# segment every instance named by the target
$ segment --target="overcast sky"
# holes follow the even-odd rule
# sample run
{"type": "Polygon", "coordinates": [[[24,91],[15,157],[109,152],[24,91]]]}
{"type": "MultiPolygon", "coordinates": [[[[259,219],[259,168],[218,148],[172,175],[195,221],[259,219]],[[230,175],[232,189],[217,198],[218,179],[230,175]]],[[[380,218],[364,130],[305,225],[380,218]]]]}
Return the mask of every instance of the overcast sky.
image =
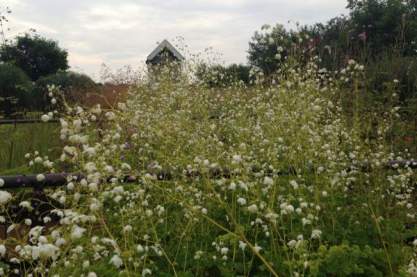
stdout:
{"type": "Polygon", "coordinates": [[[279,23],[289,26],[288,21],[305,23],[324,22],[333,17],[345,13],[346,0],[1,0],[1,6],[6,5],[12,9],[9,26],[11,30],[8,34],[9,38],[33,28],[41,35],[59,41],[60,46],[68,50],[70,64],[73,70],[84,72],[97,78],[102,62],[113,68],[118,68],[124,65],[141,66],[150,52],[156,47],[156,42],[166,39],[177,42],[176,37],[182,37],[187,48],[192,53],[203,52],[205,48],[212,47],[214,51],[222,54],[221,59],[227,63],[246,63],[248,43],[255,30],[259,30],[262,25],[279,23]]]}

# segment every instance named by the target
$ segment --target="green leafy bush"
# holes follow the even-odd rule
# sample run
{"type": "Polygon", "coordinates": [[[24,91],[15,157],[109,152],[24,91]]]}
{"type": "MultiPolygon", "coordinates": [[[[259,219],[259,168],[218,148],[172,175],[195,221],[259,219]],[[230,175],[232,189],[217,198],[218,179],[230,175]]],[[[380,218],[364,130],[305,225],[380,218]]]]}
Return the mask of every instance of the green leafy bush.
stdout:
{"type": "Polygon", "coordinates": [[[89,91],[96,89],[97,86],[95,82],[87,75],[70,71],[59,71],[57,73],[40,78],[36,83],[36,93],[41,101],[37,106],[43,107],[47,107],[49,102],[48,91],[48,86],[53,85],[60,88],[60,89],[64,95],[66,101],[75,102],[85,95],[89,91]]]}
{"type": "Polygon", "coordinates": [[[19,68],[11,64],[0,64],[0,111],[7,117],[18,111],[23,111],[29,109],[34,98],[34,94],[32,94],[32,83],[26,74],[19,68]]]}
{"type": "Polygon", "coordinates": [[[210,87],[224,87],[229,86],[232,84],[236,84],[249,85],[251,81],[250,72],[250,67],[245,65],[237,64],[233,64],[228,66],[216,65],[212,65],[200,64],[196,72],[196,76],[201,82],[210,87]]]}

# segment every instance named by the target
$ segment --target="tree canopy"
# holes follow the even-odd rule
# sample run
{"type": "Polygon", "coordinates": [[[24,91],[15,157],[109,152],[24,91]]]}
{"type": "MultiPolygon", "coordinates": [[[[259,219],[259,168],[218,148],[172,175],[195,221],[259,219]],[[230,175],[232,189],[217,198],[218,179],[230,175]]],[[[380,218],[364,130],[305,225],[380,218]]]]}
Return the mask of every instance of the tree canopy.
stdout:
{"type": "Polygon", "coordinates": [[[55,41],[43,38],[38,35],[25,34],[17,37],[13,43],[7,43],[1,46],[0,51],[0,61],[14,64],[20,68],[34,81],[38,80],[42,76],[49,75],[55,73],[59,70],[65,70],[69,68],[67,58],[68,54],[66,50],[60,48],[57,42],[55,41]]]}
{"type": "Polygon", "coordinates": [[[286,55],[285,51],[291,51],[298,47],[303,49],[305,53],[312,49],[324,60],[325,66],[335,69],[340,68],[341,64],[346,63],[349,58],[364,62],[371,60],[377,61],[388,52],[394,52],[400,56],[417,56],[417,0],[348,0],[347,7],[350,11],[348,16],[337,16],[325,24],[320,23],[308,26],[302,26],[297,30],[286,30],[280,23],[273,27],[263,26],[261,31],[256,31],[249,44],[248,57],[249,63],[253,66],[259,67],[264,73],[268,75],[276,71],[280,66],[280,62],[286,55]],[[283,47],[283,53],[279,51],[279,47],[283,47]]]}

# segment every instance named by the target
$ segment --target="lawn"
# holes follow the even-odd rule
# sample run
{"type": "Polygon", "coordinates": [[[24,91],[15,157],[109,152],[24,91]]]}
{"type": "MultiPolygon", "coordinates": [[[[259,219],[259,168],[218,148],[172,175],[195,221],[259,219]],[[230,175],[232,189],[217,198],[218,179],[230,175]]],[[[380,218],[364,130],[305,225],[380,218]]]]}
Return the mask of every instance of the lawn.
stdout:
{"type": "Polygon", "coordinates": [[[24,158],[27,153],[33,153],[34,151],[38,151],[45,155],[49,156],[53,159],[57,159],[60,145],[59,138],[59,124],[55,123],[48,124],[38,123],[34,123],[32,124],[0,125],[0,175],[19,174],[24,174],[32,172],[28,166],[28,159],[24,158]]]}

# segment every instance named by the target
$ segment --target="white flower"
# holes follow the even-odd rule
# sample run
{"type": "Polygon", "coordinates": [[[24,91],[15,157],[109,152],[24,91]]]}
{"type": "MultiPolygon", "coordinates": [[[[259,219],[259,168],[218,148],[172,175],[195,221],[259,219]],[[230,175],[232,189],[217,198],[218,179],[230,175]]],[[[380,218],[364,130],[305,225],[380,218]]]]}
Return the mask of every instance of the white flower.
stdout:
{"type": "Polygon", "coordinates": [[[105,168],[106,172],[110,174],[114,173],[114,168],[112,166],[108,165],[106,165],[105,168]]]}
{"type": "Polygon", "coordinates": [[[3,187],[5,183],[5,181],[4,180],[0,178],[0,187],[3,187]]]}
{"type": "Polygon", "coordinates": [[[12,195],[9,192],[5,191],[0,191],[0,205],[4,205],[12,199],[12,195]]]}
{"type": "Polygon", "coordinates": [[[311,220],[310,219],[302,218],[302,222],[303,226],[311,224],[311,220]]]}
{"type": "Polygon", "coordinates": [[[84,168],[88,173],[92,173],[92,172],[96,171],[97,168],[96,167],[95,163],[91,162],[87,162],[89,163],[85,164],[84,168]]]}
{"type": "Polygon", "coordinates": [[[88,186],[89,190],[95,192],[93,191],[98,191],[98,184],[93,182],[94,183],[89,183],[88,186]]]}
{"type": "Polygon", "coordinates": [[[314,239],[319,239],[321,237],[322,231],[317,229],[313,229],[315,230],[312,230],[311,238],[314,239]]]}
{"type": "Polygon", "coordinates": [[[256,244],[255,243],[254,250],[257,254],[258,253],[262,250],[262,247],[261,247],[256,244]]]}
{"type": "Polygon", "coordinates": [[[256,204],[251,204],[253,205],[248,206],[248,211],[252,213],[256,213],[258,210],[258,208],[256,204]]]}
{"type": "Polygon", "coordinates": [[[101,106],[102,105],[98,104],[93,108],[92,107],[91,112],[98,115],[101,114],[102,110],[101,111],[101,106]]]}
{"type": "Polygon", "coordinates": [[[233,163],[236,163],[237,164],[242,162],[242,158],[241,155],[233,155],[232,160],[233,158],[233,163]]]}
{"type": "Polygon", "coordinates": [[[116,254],[117,255],[114,255],[111,259],[109,263],[113,264],[115,267],[120,268],[123,264],[123,262],[121,258],[116,254]]]}
{"type": "Polygon", "coordinates": [[[236,184],[234,182],[231,182],[230,186],[229,184],[229,190],[236,190],[236,184]]]}
{"type": "Polygon", "coordinates": [[[92,212],[95,212],[99,210],[101,206],[99,201],[95,199],[93,199],[92,202],[89,207],[92,212]]]}
{"type": "Polygon", "coordinates": [[[321,107],[317,105],[314,105],[313,107],[313,111],[318,112],[322,111],[321,110],[321,107]]]}
{"type": "Polygon", "coordinates": [[[41,116],[41,120],[44,122],[48,122],[50,119],[49,115],[45,114],[41,116]]]}
{"type": "Polygon", "coordinates": [[[151,275],[152,273],[153,272],[149,269],[148,268],[144,268],[142,272],[142,276],[151,275]]]}
{"type": "Polygon", "coordinates": [[[298,183],[294,180],[292,180],[291,179],[290,184],[293,188],[295,190],[297,190],[299,187],[298,183]]]}
{"type": "Polygon", "coordinates": [[[246,205],[247,202],[245,198],[240,197],[240,198],[237,199],[237,203],[242,206],[246,205]]]}
{"type": "Polygon", "coordinates": [[[35,261],[36,260],[39,258],[51,258],[55,260],[57,257],[59,253],[59,248],[52,244],[43,244],[41,245],[32,247],[32,257],[35,261]]]}
{"type": "Polygon", "coordinates": [[[40,157],[36,157],[34,160],[35,163],[42,163],[43,161],[44,160],[40,157]]]}
{"type": "Polygon", "coordinates": [[[132,226],[130,225],[126,225],[125,227],[124,225],[123,231],[126,232],[131,232],[132,230],[132,226]]]}
{"type": "Polygon", "coordinates": [[[76,239],[77,239],[81,238],[83,234],[86,230],[85,228],[80,227],[76,225],[75,225],[72,230],[71,237],[71,238],[75,240],[76,239]]]}
{"type": "Polygon", "coordinates": [[[285,210],[289,213],[293,213],[294,211],[294,207],[290,204],[288,205],[286,205],[285,210]]]}
{"type": "Polygon", "coordinates": [[[263,184],[269,186],[273,185],[273,179],[267,176],[264,178],[263,184]]]}
{"type": "Polygon", "coordinates": [[[6,252],[6,248],[4,244],[0,244],[0,256],[3,257],[5,256],[6,252]]]}
{"type": "Polygon", "coordinates": [[[227,255],[227,254],[229,251],[230,250],[226,247],[224,247],[220,249],[220,253],[223,255],[227,255]]]}
{"type": "Polygon", "coordinates": [[[239,248],[244,251],[247,245],[247,244],[242,241],[239,241],[239,248]]]}
{"type": "Polygon", "coordinates": [[[63,238],[59,238],[55,241],[55,245],[58,247],[62,246],[66,244],[66,240],[63,238]]]}
{"type": "Polygon", "coordinates": [[[71,182],[67,184],[67,189],[70,190],[74,190],[75,186],[73,182],[71,182]]]}
{"type": "Polygon", "coordinates": [[[113,112],[108,112],[104,115],[106,116],[108,120],[114,120],[116,116],[113,112]]]}
{"type": "Polygon", "coordinates": [[[94,272],[89,272],[87,277],[97,277],[97,274],[94,272]]]}
{"type": "Polygon", "coordinates": [[[45,175],[41,174],[39,174],[36,176],[36,180],[39,182],[41,182],[45,180],[45,175]]]}
{"type": "Polygon", "coordinates": [[[131,166],[129,164],[125,163],[124,162],[121,166],[122,170],[125,170],[130,171],[131,170],[131,166]]]}
{"type": "Polygon", "coordinates": [[[296,240],[292,240],[287,243],[287,244],[289,248],[294,248],[296,246],[297,242],[296,240]]]}
{"type": "Polygon", "coordinates": [[[92,157],[96,155],[96,149],[93,147],[89,147],[85,149],[84,152],[87,156],[92,157]]]}
{"type": "Polygon", "coordinates": [[[138,244],[136,248],[136,249],[138,253],[142,253],[146,250],[145,249],[141,244],[138,244]]]}

